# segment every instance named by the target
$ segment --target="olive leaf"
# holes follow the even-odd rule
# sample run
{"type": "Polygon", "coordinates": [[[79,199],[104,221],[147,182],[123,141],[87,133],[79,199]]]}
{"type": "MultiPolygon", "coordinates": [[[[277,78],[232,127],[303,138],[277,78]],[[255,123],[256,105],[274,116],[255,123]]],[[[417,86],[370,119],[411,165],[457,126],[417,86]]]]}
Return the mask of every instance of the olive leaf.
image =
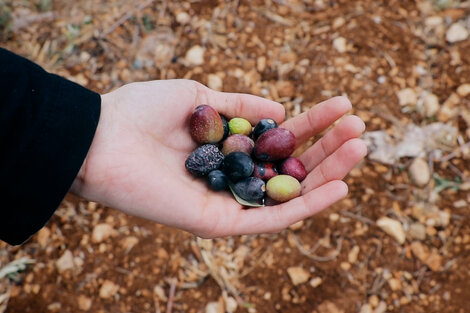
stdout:
{"type": "Polygon", "coordinates": [[[244,206],[249,207],[263,207],[264,205],[265,204],[261,204],[255,201],[247,201],[239,197],[235,192],[233,187],[233,183],[229,182],[229,184],[228,184],[231,191],[238,203],[239,203],[244,206]]]}

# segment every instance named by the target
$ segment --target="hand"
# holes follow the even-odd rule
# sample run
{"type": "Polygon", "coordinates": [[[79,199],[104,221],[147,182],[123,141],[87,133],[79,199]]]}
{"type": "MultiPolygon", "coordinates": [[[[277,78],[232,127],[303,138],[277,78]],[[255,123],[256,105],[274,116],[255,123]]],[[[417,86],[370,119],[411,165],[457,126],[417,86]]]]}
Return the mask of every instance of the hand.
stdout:
{"type": "Polygon", "coordinates": [[[202,237],[209,238],[231,235],[277,232],[298,221],[313,215],[346,196],[348,191],[347,185],[341,180],[366,154],[366,145],[358,138],[364,130],[364,124],[357,116],[348,116],[300,156],[309,174],[302,184],[302,196],[280,205],[251,209],[242,208],[229,192],[215,192],[208,189],[206,182],[189,174],[185,168],[185,160],[197,146],[189,134],[189,118],[195,107],[201,104],[208,104],[227,117],[244,117],[255,125],[260,119],[270,117],[277,121],[280,127],[287,128],[295,134],[298,145],[327,128],[352,108],[350,102],[345,97],[337,97],[318,104],[310,110],[282,123],[286,112],[281,104],[251,95],[216,92],[194,81],[182,80],[167,80],[129,84],[102,96],[102,110],[96,133],[85,162],[72,187],[72,192],[87,199],[99,202],[124,212],[188,231],[202,237]]]}

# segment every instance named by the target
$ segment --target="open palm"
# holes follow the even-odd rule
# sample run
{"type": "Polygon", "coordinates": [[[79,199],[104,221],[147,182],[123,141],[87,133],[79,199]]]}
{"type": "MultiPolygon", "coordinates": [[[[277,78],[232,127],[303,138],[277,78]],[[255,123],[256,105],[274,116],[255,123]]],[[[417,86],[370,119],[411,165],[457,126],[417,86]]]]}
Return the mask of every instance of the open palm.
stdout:
{"type": "Polygon", "coordinates": [[[196,82],[187,80],[168,80],[129,84],[102,96],[102,110],[96,134],[86,160],[72,187],[73,192],[90,200],[96,201],[131,214],[189,231],[199,236],[209,238],[229,235],[274,232],[282,230],[291,224],[319,212],[347,195],[347,185],[340,180],[367,154],[365,144],[358,138],[364,130],[364,124],[357,116],[347,116],[311,147],[300,156],[309,174],[302,184],[302,196],[280,205],[251,209],[244,208],[227,192],[215,192],[209,189],[206,182],[189,174],[185,168],[185,160],[197,145],[189,135],[189,119],[195,107],[201,104],[208,104],[227,117],[244,117],[254,124],[263,118],[272,118],[295,134],[298,145],[327,128],[352,108],[347,98],[337,97],[319,104],[303,114],[284,122],[284,108],[278,103],[251,95],[216,92],[196,82]]]}

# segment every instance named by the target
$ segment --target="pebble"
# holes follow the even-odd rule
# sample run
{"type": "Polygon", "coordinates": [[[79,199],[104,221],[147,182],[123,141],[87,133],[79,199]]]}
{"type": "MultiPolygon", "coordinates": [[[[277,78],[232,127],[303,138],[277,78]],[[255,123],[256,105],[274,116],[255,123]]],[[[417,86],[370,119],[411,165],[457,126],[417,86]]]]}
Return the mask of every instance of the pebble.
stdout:
{"type": "Polygon", "coordinates": [[[425,186],[429,183],[431,176],[430,170],[428,165],[426,161],[424,159],[420,158],[415,158],[409,168],[409,172],[411,179],[414,183],[416,185],[420,187],[424,187],[425,186]]]}
{"type": "Polygon", "coordinates": [[[359,313],[373,313],[371,306],[369,304],[366,304],[362,305],[361,309],[360,309],[359,313]]]}
{"type": "Polygon", "coordinates": [[[415,106],[417,102],[417,96],[414,90],[410,88],[406,88],[401,90],[397,93],[397,95],[400,106],[415,106]]]}
{"type": "Polygon", "coordinates": [[[102,224],[97,224],[94,228],[92,232],[92,241],[96,243],[99,243],[109,238],[117,235],[117,231],[113,229],[114,228],[110,225],[106,223],[100,223],[102,224]]]}
{"type": "Polygon", "coordinates": [[[370,296],[368,300],[370,305],[374,308],[378,306],[379,305],[379,301],[380,301],[377,295],[374,295],[370,296]]]}
{"type": "Polygon", "coordinates": [[[295,223],[289,226],[289,229],[294,231],[298,230],[302,228],[304,224],[304,221],[302,220],[300,221],[295,223]]]}
{"type": "Polygon", "coordinates": [[[463,199],[459,199],[461,200],[458,200],[454,202],[453,201],[453,206],[456,208],[464,208],[468,206],[468,203],[463,199]]]}
{"type": "Polygon", "coordinates": [[[195,45],[188,50],[185,56],[186,65],[189,66],[195,66],[202,65],[204,62],[204,57],[205,49],[198,45],[195,45]]]}
{"type": "Polygon", "coordinates": [[[338,52],[343,53],[347,51],[346,39],[343,37],[338,37],[333,40],[333,46],[338,52]]]}
{"type": "Polygon", "coordinates": [[[413,239],[421,240],[424,240],[426,237],[426,229],[424,225],[420,223],[414,223],[412,225],[411,223],[408,233],[413,239]]]}
{"type": "Polygon", "coordinates": [[[360,249],[359,246],[355,245],[351,250],[348,255],[348,262],[352,264],[356,263],[360,249]]]}
{"type": "Polygon", "coordinates": [[[137,237],[133,236],[127,236],[129,237],[125,237],[122,241],[121,239],[120,243],[122,247],[125,251],[125,253],[128,253],[137,243],[138,245],[139,240],[137,237]]]}
{"type": "Polygon", "coordinates": [[[75,265],[74,262],[74,260],[72,252],[70,250],[66,250],[63,254],[56,262],[56,266],[59,272],[63,272],[70,269],[73,269],[75,265]]]}
{"type": "Polygon", "coordinates": [[[374,313],[383,313],[387,311],[387,306],[385,302],[383,301],[381,301],[378,305],[376,309],[375,308],[374,313]]]}
{"type": "Polygon", "coordinates": [[[45,248],[49,242],[50,238],[51,232],[48,227],[44,227],[38,232],[37,239],[37,240],[41,248],[45,248]]]}
{"type": "Polygon", "coordinates": [[[183,25],[189,23],[190,19],[190,17],[188,13],[184,12],[178,12],[176,16],[176,20],[178,23],[183,25]]]}
{"type": "Polygon", "coordinates": [[[261,56],[257,58],[257,66],[256,64],[258,72],[262,73],[262,71],[263,73],[266,67],[266,58],[265,56],[261,56]]]}
{"type": "Polygon", "coordinates": [[[465,27],[458,23],[453,23],[446,33],[446,40],[451,43],[453,43],[465,40],[468,38],[469,34],[468,30],[465,27]]]}
{"type": "Polygon", "coordinates": [[[90,309],[92,304],[92,300],[89,298],[83,295],[80,295],[77,300],[79,309],[84,311],[88,311],[90,309]]]}
{"type": "Polygon", "coordinates": [[[119,288],[119,286],[112,282],[113,281],[105,280],[101,287],[99,291],[99,296],[104,299],[112,297],[118,292],[119,288]]]}
{"type": "Polygon", "coordinates": [[[47,306],[48,311],[55,312],[59,312],[61,309],[61,303],[59,302],[55,302],[50,304],[47,306]]]}
{"type": "Polygon", "coordinates": [[[295,96],[296,89],[294,84],[290,81],[277,81],[275,85],[276,87],[276,89],[280,97],[291,97],[295,96]]]}
{"type": "Polygon", "coordinates": [[[423,102],[423,112],[425,117],[431,117],[437,114],[440,108],[439,101],[438,97],[434,94],[428,94],[424,97],[423,102]]]}
{"type": "Polygon", "coordinates": [[[238,306],[238,304],[236,300],[232,297],[227,297],[225,300],[225,308],[227,313],[232,313],[236,311],[238,306]]]}
{"type": "Polygon", "coordinates": [[[211,302],[207,304],[205,309],[205,313],[222,313],[224,312],[224,308],[222,306],[219,302],[211,302]]]}
{"type": "Polygon", "coordinates": [[[347,271],[351,269],[351,264],[347,262],[341,262],[340,264],[340,268],[344,270],[345,271],[347,271]]]}
{"type": "Polygon", "coordinates": [[[381,217],[377,222],[377,226],[379,227],[386,233],[395,239],[398,243],[403,244],[405,241],[406,236],[403,227],[401,223],[393,219],[386,217],[381,217]]]}
{"type": "Polygon", "coordinates": [[[457,91],[457,94],[461,97],[465,97],[470,94],[470,83],[466,83],[459,86],[456,91],[457,91]]]}
{"type": "Polygon", "coordinates": [[[333,302],[326,300],[327,301],[323,301],[317,308],[318,313],[344,313],[344,310],[339,309],[333,302]]]}
{"type": "Polygon", "coordinates": [[[217,91],[221,91],[223,86],[223,82],[221,77],[215,74],[209,74],[208,77],[208,87],[212,89],[217,91]]]}
{"type": "Polygon", "coordinates": [[[430,250],[429,248],[418,241],[414,241],[411,245],[411,250],[414,255],[422,262],[428,266],[432,271],[439,271],[442,267],[442,257],[439,253],[438,250],[434,248],[430,250]]]}
{"type": "Polygon", "coordinates": [[[322,278],[318,277],[314,277],[316,278],[312,278],[309,283],[313,288],[315,288],[322,284],[323,281],[322,278]]]}
{"type": "Polygon", "coordinates": [[[296,286],[304,283],[307,282],[310,277],[310,273],[301,267],[289,267],[287,270],[289,276],[293,284],[296,286]]]}

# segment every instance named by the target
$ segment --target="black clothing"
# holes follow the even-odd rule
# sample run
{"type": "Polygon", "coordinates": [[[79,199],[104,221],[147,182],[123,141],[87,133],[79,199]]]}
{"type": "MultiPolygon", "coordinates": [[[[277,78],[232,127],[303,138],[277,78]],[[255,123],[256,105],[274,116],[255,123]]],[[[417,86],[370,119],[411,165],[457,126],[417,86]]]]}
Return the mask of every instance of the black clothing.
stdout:
{"type": "Polygon", "coordinates": [[[101,101],[100,95],[63,78],[46,72],[41,67],[0,47],[0,239],[12,244],[20,244],[44,226],[68,191],[84,161],[91,143],[99,120],[101,101]]]}

